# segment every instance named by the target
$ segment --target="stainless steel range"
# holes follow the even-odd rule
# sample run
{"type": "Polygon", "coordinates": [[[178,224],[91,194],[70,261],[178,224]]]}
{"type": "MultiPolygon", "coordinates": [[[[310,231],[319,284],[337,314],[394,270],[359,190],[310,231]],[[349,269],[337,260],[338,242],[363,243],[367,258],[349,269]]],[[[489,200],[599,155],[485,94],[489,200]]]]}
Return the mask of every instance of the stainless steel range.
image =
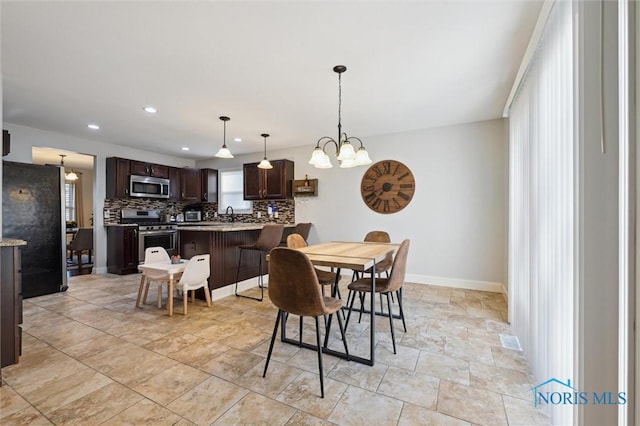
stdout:
{"type": "Polygon", "coordinates": [[[139,246],[139,262],[144,262],[144,256],[146,248],[151,247],[161,247],[165,248],[170,256],[177,254],[177,242],[178,232],[176,224],[164,222],[161,210],[149,210],[121,209],[121,224],[138,224],[139,246]]]}

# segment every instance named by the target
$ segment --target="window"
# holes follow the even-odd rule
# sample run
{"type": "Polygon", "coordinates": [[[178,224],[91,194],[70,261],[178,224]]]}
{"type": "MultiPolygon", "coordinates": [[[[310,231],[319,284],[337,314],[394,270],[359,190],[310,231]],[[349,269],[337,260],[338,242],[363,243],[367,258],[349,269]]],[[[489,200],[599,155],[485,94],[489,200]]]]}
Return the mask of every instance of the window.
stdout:
{"type": "Polygon", "coordinates": [[[76,206],[75,187],[75,183],[65,182],[65,221],[76,221],[76,206]]]}
{"type": "Polygon", "coordinates": [[[228,206],[232,207],[235,213],[242,213],[247,214],[252,213],[252,202],[243,199],[243,173],[242,169],[238,169],[234,170],[219,171],[219,193],[218,212],[224,214],[228,206]]]}

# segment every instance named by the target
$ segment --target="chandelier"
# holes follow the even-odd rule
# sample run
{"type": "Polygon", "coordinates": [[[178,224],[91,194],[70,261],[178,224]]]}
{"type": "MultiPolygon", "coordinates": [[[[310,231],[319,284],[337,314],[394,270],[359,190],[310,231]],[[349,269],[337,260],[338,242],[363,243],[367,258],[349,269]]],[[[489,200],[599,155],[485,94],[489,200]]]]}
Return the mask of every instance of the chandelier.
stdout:
{"type": "Polygon", "coordinates": [[[259,163],[257,167],[263,169],[272,169],[273,167],[270,162],[267,158],[266,143],[266,138],[270,136],[271,135],[267,134],[264,133],[260,135],[264,138],[264,156],[263,160],[259,163]]]}
{"type": "Polygon", "coordinates": [[[216,156],[214,157],[230,159],[228,158],[234,158],[229,149],[227,148],[226,143],[226,122],[230,120],[230,118],[225,116],[222,116],[218,118],[223,121],[224,125],[223,136],[223,145],[220,149],[215,155],[216,156]]]}
{"type": "Polygon", "coordinates": [[[356,137],[348,137],[346,133],[342,132],[341,119],[341,74],[347,70],[346,66],[342,65],[337,65],[332,70],[338,74],[339,90],[338,115],[338,136],[337,140],[326,136],[319,139],[313,151],[309,163],[317,168],[332,168],[333,165],[325,149],[328,144],[332,143],[336,149],[335,153],[340,163],[340,168],[348,168],[363,165],[371,164],[372,162],[361,140],[356,137]],[[357,153],[350,141],[356,141],[360,143],[357,153]]]}

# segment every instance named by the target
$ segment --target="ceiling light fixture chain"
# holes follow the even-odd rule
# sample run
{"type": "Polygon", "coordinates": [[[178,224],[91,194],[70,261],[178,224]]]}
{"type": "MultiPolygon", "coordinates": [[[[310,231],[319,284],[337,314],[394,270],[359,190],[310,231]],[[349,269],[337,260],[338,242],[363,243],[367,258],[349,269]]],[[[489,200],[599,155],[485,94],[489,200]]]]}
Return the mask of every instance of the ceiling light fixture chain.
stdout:
{"type": "Polygon", "coordinates": [[[356,137],[348,137],[346,132],[342,132],[341,117],[341,96],[342,92],[341,85],[341,75],[348,69],[343,65],[337,65],[332,70],[338,74],[338,136],[337,140],[327,136],[322,137],[318,140],[314,149],[309,163],[317,168],[329,168],[333,167],[329,157],[325,149],[328,143],[333,143],[336,149],[336,155],[342,169],[362,165],[372,164],[372,162],[361,140],[356,137]],[[351,144],[351,139],[359,142],[360,146],[356,152],[351,144]]]}

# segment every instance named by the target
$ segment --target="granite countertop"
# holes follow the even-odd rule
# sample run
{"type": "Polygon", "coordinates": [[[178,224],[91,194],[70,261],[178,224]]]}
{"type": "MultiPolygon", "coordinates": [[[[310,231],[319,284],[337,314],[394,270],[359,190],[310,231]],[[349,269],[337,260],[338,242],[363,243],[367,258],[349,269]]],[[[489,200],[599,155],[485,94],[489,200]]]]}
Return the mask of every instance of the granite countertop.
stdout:
{"type": "Polygon", "coordinates": [[[139,225],[135,224],[124,224],[114,223],[110,223],[108,224],[104,224],[105,227],[135,227],[139,225]]]}
{"type": "Polygon", "coordinates": [[[27,245],[27,242],[23,240],[15,239],[11,239],[3,238],[5,239],[0,239],[0,247],[24,246],[27,245]]]}
{"type": "MultiPolygon", "coordinates": [[[[192,222],[188,223],[178,223],[178,230],[195,231],[206,231],[227,232],[234,231],[257,230],[261,230],[267,223],[246,223],[238,222],[240,223],[202,222],[192,222]]],[[[295,227],[295,224],[284,224],[285,227],[295,227]]]]}

